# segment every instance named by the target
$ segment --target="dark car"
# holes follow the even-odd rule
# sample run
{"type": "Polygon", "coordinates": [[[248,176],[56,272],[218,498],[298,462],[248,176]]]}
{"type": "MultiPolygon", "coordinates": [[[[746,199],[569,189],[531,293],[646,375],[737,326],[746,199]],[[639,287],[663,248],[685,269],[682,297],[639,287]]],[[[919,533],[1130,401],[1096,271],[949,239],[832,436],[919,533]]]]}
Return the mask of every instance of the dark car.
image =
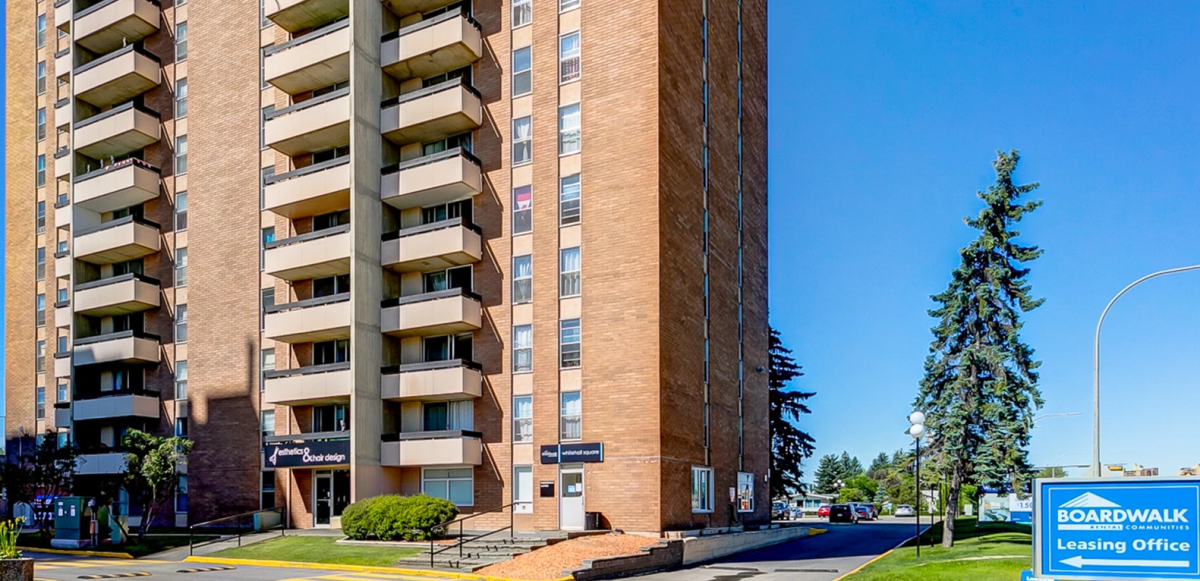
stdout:
{"type": "Polygon", "coordinates": [[[859,515],[851,505],[847,504],[835,504],[830,507],[829,516],[829,522],[834,523],[841,522],[846,523],[857,524],[859,519],[859,515]]]}
{"type": "Polygon", "coordinates": [[[864,518],[868,520],[876,520],[880,516],[877,508],[873,503],[858,502],[850,504],[854,506],[856,511],[862,508],[868,509],[864,518]]]}
{"type": "Polygon", "coordinates": [[[875,520],[876,516],[869,505],[859,504],[853,507],[860,520],[875,520]]]}

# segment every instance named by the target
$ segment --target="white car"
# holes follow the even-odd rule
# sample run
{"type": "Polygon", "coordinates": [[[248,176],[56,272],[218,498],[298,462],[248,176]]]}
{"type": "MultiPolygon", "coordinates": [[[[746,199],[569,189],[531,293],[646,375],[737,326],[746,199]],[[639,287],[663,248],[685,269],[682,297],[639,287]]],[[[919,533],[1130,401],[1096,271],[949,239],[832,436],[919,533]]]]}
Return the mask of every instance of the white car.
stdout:
{"type": "Polygon", "coordinates": [[[906,505],[898,505],[895,510],[894,516],[899,517],[911,517],[915,515],[915,512],[912,506],[906,505]]]}

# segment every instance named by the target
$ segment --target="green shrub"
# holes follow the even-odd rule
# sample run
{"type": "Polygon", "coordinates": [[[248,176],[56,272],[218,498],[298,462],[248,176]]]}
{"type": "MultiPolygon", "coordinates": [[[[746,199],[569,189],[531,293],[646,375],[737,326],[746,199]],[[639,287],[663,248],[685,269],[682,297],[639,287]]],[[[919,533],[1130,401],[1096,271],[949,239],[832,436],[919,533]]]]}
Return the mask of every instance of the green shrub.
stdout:
{"type": "Polygon", "coordinates": [[[408,497],[393,495],[384,495],[361,500],[347,507],[341,516],[342,530],[350,539],[360,540],[371,538],[387,541],[402,540],[426,540],[433,536],[433,527],[456,517],[459,512],[452,502],[423,495],[408,497]]]}

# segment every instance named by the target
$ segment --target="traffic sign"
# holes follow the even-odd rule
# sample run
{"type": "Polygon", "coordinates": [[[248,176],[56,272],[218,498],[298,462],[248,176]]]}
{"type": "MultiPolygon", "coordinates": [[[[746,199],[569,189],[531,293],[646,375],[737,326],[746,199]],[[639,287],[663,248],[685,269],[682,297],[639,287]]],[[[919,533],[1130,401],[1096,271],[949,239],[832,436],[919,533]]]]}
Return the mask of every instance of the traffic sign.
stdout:
{"type": "Polygon", "coordinates": [[[1050,577],[1061,581],[1125,579],[1172,580],[1200,580],[1200,478],[1093,478],[1089,479],[1038,479],[1035,484],[1034,549],[1033,572],[1037,577],[1050,577]]]}

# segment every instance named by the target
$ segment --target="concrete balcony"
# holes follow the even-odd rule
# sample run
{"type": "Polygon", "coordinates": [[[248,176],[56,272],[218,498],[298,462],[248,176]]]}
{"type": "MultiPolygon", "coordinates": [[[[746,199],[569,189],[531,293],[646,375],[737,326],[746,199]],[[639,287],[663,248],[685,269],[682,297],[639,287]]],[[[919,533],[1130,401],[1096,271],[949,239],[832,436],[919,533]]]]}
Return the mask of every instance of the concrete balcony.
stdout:
{"type": "Polygon", "coordinates": [[[350,164],[349,155],[285,173],[274,175],[267,179],[264,189],[265,209],[282,216],[294,219],[324,214],[349,207],[350,173],[350,164]]]}
{"type": "Polygon", "coordinates": [[[349,338],[352,315],[350,297],[349,293],[272,306],[265,309],[265,336],[270,339],[287,343],[299,343],[349,338]]]}
{"type": "Polygon", "coordinates": [[[75,285],[75,310],[78,314],[98,317],[119,315],[150,310],[160,306],[160,293],[161,285],[160,280],[131,273],[124,275],[75,285]]]}
{"type": "Polygon", "coordinates": [[[265,372],[265,403],[293,406],[306,405],[317,405],[350,401],[352,379],[349,362],[337,363],[265,372]]]}
{"type": "Polygon", "coordinates": [[[266,118],[265,133],[267,145],[288,156],[294,156],[332,148],[349,143],[350,96],[348,87],[329,94],[307,100],[274,112],[266,118]]]}
{"type": "Polygon", "coordinates": [[[69,124],[72,120],[72,110],[71,106],[72,102],[69,96],[60,99],[54,103],[55,111],[55,122],[57,126],[61,126],[69,124]]]}
{"type": "Polygon", "coordinates": [[[108,212],[137,205],[158,198],[160,190],[160,169],[138,159],[129,159],[75,177],[74,202],[80,207],[100,213],[108,212]]]}
{"type": "Polygon", "coordinates": [[[161,247],[160,228],[157,223],[126,216],[77,233],[74,244],[75,257],[79,260],[95,264],[109,264],[131,260],[158,252],[161,247]]]}
{"type": "Polygon", "coordinates": [[[458,288],[387,300],[382,302],[381,329],[383,333],[398,337],[443,335],[475,330],[481,327],[481,305],[479,296],[458,288]]]}
{"type": "Polygon", "coordinates": [[[54,22],[57,29],[69,30],[70,23],[73,11],[73,4],[72,0],[57,0],[54,4],[54,22]]]}
{"type": "Polygon", "coordinates": [[[443,401],[469,399],[481,397],[481,367],[476,363],[460,360],[417,363],[383,368],[381,380],[381,398],[385,400],[398,401],[412,400],[429,401],[443,401]]]}
{"type": "Polygon", "coordinates": [[[129,102],[75,123],[75,152],[97,159],[121,156],[159,142],[161,137],[161,122],[157,113],[129,102]]]}
{"type": "Polygon", "coordinates": [[[350,21],[346,19],[317,29],[295,38],[290,41],[264,49],[264,70],[266,80],[279,89],[291,95],[310,91],[349,79],[349,52],[351,44],[350,21]]]}
{"type": "Polygon", "coordinates": [[[76,475],[91,475],[118,474],[125,472],[125,458],[123,452],[111,452],[107,453],[84,454],[80,455],[76,467],[76,475]]]}
{"type": "Polygon", "coordinates": [[[58,278],[65,278],[71,276],[73,270],[72,266],[73,264],[69,249],[68,251],[56,252],[54,256],[55,260],[55,276],[58,278]]]}
{"type": "Polygon", "coordinates": [[[454,79],[382,102],[381,131],[386,138],[399,145],[428,141],[473,130],[481,125],[482,111],[479,93],[460,79],[454,79]]]}
{"type": "Polygon", "coordinates": [[[73,24],[74,41],[92,52],[103,54],[142,40],[158,31],[162,20],[160,3],[155,0],[104,0],[75,13],[73,24]]]}
{"type": "Polygon", "coordinates": [[[134,391],[123,390],[97,393],[85,395],[77,395],[73,401],[75,421],[127,418],[139,418],[158,419],[160,414],[160,401],[158,392],[146,391],[134,391]]]}
{"type": "Polygon", "coordinates": [[[58,427],[65,427],[70,426],[72,415],[71,406],[70,402],[56,402],[54,405],[54,425],[58,427]]]}
{"type": "Polygon", "coordinates": [[[403,81],[412,78],[427,77],[466,66],[479,60],[483,54],[481,32],[477,22],[458,9],[405,27],[382,37],[381,56],[381,67],[395,79],[403,81]]]}
{"type": "Polygon", "coordinates": [[[311,279],[349,273],[352,244],[350,224],[315,231],[266,244],[264,256],[265,272],[270,275],[290,281],[311,279]]]}
{"type": "Polygon", "coordinates": [[[54,157],[54,169],[56,178],[62,178],[67,177],[71,174],[74,160],[69,147],[62,147],[55,152],[54,157]]]}
{"type": "Polygon", "coordinates": [[[417,158],[398,164],[383,168],[381,180],[381,200],[399,210],[443,204],[471,198],[482,192],[482,174],[480,161],[470,153],[460,148],[417,158]]]}
{"type": "Polygon", "coordinates": [[[73,317],[74,313],[71,306],[70,301],[55,302],[54,319],[55,327],[61,328],[64,327],[69,327],[73,322],[73,317]]]}
{"type": "Polygon", "coordinates": [[[161,64],[159,58],[138,48],[133,44],[80,66],[74,72],[75,97],[98,107],[103,107],[127,101],[156,87],[161,83],[161,64]]]}
{"type": "Polygon", "coordinates": [[[455,431],[417,432],[384,435],[381,444],[381,465],[391,467],[415,467],[477,465],[482,465],[482,453],[481,434],[477,432],[453,430],[455,431]]]}
{"type": "Polygon", "coordinates": [[[72,52],[69,46],[68,47],[55,53],[54,56],[54,70],[56,78],[71,74],[73,66],[73,59],[72,52]]]}
{"type": "Polygon", "coordinates": [[[67,378],[71,376],[72,362],[70,351],[65,353],[56,353],[54,356],[54,376],[57,378],[67,378]]]}
{"type": "Polygon", "coordinates": [[[455,0],[384,0],[383,2],[386,7],[395,14],[399,16],[406,16],[417,13],[430,11],[447,5],[455,0]]]}
{"type": "Polygon", "coordinates": [[[383,236],[381,255],[382,266],[398,272],[413,272],[437,270],[479,262],[482,255],[482,242],[479,228],[471,224],[463,224],[461,217],[405,229],[383,236]]]}
{"type": "Polygon", "coordinates": [[[113,363],[126,363],[157,364],[160,360],[160,347],[161,339],[156,335],[131,331],[125,331],[75,339],[73,349],[75,367],[98,364],[113,363]]]}
{"type": "Polygon", "coordinates": [[[265,0],[264,10],[267,17],[281,27],[290,32],[314,28],[349,15],[349,0],[265,0]]]}

